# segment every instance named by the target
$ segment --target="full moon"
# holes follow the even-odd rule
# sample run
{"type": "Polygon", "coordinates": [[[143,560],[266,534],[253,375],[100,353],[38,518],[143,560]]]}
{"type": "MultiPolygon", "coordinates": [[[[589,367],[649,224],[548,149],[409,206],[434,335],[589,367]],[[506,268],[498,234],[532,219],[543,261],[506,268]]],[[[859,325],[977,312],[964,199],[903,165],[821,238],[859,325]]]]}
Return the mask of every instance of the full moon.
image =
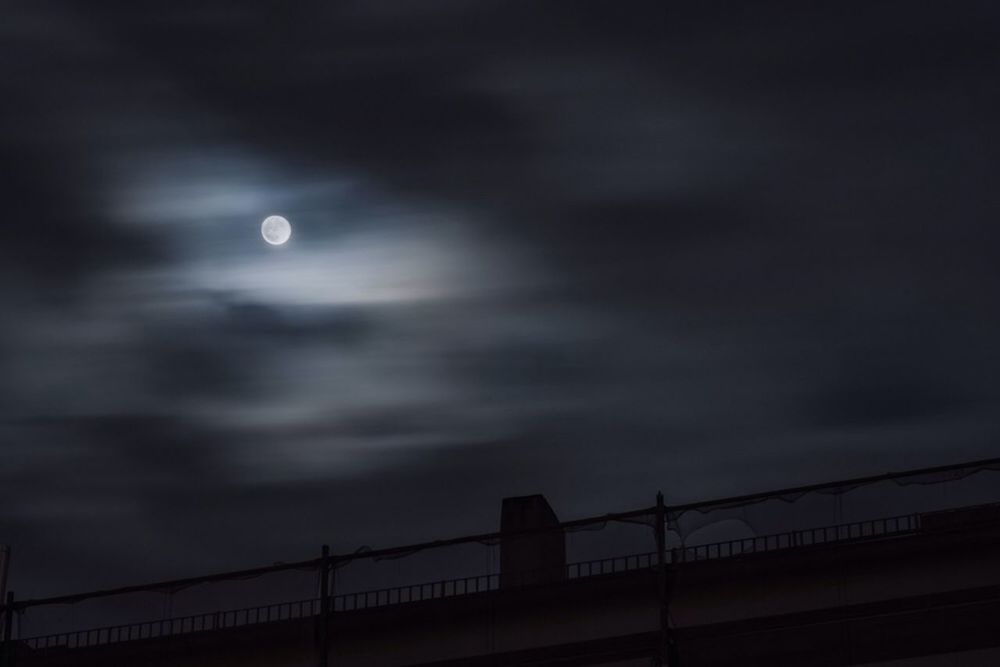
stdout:
{"type": "Polygon", "coordinates": [[[274,245],[281,245],[287,242],[291,235],[291,225],[287,219],[279,215],[273,215],[265,218],[261,226],[261,232],[264,239],[267,243],[274,245]]]}

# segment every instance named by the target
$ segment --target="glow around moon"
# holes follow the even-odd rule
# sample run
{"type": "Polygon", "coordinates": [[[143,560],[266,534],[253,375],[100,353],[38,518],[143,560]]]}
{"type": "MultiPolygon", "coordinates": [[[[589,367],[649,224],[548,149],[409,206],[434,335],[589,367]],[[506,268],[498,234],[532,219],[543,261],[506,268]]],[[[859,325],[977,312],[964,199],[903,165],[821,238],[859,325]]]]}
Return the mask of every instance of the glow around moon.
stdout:
{"type": "Polygon", "coordinates": [[[281,245],[287,242],[291,235],[291,225],[287,219],[279,215],[273,215],[266,218],[261,225],[261,233],[265,241],[272,245],[281,245]]]}

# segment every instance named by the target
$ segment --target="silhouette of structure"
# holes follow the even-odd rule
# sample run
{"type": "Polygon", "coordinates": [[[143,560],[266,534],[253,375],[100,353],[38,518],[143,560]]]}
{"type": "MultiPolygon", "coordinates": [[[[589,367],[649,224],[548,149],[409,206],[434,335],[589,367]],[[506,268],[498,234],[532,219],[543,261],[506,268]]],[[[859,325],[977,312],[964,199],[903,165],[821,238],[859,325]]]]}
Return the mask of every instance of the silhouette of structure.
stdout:
{"type": "Polygon", "coordinates": [[[325,547],[321,558],[239,572],[40,600],[8,601],[3,656],[7,667],[136,665],[213,667],[217,665],[347,666],[650,665],[1000,665],[1000,502],[959,505],[888,515],[894,496],[909,495],[908,504],[930,489],[933,502],[998,491],[999,459],[667,507],[660,496],[653,507],[561,523],[542,495],[504,500],[500,532],[334,556],[325,547]],[[196,588],[301,570],[319,575],[318,596],[253,607],[73,628],[43,634],[19,633],[17,621],[47,608],[196,588]],[[468,554],[499,552],[499,569],[447,578],[449,567],[441,567],[438,578],[386,583],[385,575],[409,559],[468,551],[450,561],[456,568],[468,554]],[[706,525],[733,531],[733,516],[741,516],[743,535],[697,540],[706,525]],[[747,524],[794,523],[784,530],[747,535],[747,524]],[[808,525],[829,501],[835,515],[849,520],[808,525]],[[592,560],[567,559],[568,545],[603,553],[592,560]],[[855,499],[858,508],[879,515],[858,519],[843,516],[855,499]],[[956,483],[975,480],[979,490],[957,492],[956,483]],[[380,571],[377,564],[392,562],[393,569],[380,571]]]}
{"type": "Polygon", "coordinates": [[[558,518],[542,494],[504,499],[502,504],[500,556],[501,560],[501,588],[557,582],[566,579],[566,558],[565,537],[560,527],[558,518]]]}

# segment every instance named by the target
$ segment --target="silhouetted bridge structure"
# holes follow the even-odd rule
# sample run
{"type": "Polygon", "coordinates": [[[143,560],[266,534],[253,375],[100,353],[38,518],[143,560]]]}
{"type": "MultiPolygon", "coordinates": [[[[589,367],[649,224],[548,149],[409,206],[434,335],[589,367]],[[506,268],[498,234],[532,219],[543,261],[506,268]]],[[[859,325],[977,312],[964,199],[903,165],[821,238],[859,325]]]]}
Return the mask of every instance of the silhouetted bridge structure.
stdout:
{"type": "Polygon", "coordinates": [[[174,665],[388,666],[529,665],[855,665],[1000,665],[1000,503],[981,503],[689,544],[677,538],[687,512],[700,518],[795,502],[813,493],[834,499],[839,513],[845,495],[878,485],[939,485],[1000,471],[1000,459],[815,485],[667,508],[663,503],[633,511],[560,523],[541,496],[505,500],[500,532],[428,543],[319,558],[239,572],[40,600],[10,601],[3,655],[7,666],[174,665]],[[22,636],[15,619],[33,609],[266,576],[293,569],[318,573],[317,595],[292,601],[22,636]],[[445,550],[475,544],[500,553],[498,571],[342,592],[335,590],[346,565],[445,550]],[[566,536],[611,525],[628,525],[651,536],[653,549],[567,562],[566,536]]]}

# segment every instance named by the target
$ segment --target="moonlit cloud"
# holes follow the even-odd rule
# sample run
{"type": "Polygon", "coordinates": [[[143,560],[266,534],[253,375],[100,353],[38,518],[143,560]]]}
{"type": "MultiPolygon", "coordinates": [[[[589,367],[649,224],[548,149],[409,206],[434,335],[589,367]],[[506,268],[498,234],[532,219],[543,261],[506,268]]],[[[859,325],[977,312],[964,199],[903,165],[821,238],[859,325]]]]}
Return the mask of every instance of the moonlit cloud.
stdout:
{"type": "Polygon", "coordinates": [[[501,292],[531,275],[514,276],[515,260],[451,234],[446,230],[435,230],[432,225],[422,225],[419,235],[403,230],[355,234],[327,244],[316,242],[313,247],[301,247],[311,243],[308,238],[295,238],[295,247],[285,254],[266,257],[241,258],[231,262],[208,261],[191,267],[179,278],[181,287],[229,292],[239,297],[275,304],[310,305],[354,305],[400,303],[468,298],[492,292],[501,292]]]}

